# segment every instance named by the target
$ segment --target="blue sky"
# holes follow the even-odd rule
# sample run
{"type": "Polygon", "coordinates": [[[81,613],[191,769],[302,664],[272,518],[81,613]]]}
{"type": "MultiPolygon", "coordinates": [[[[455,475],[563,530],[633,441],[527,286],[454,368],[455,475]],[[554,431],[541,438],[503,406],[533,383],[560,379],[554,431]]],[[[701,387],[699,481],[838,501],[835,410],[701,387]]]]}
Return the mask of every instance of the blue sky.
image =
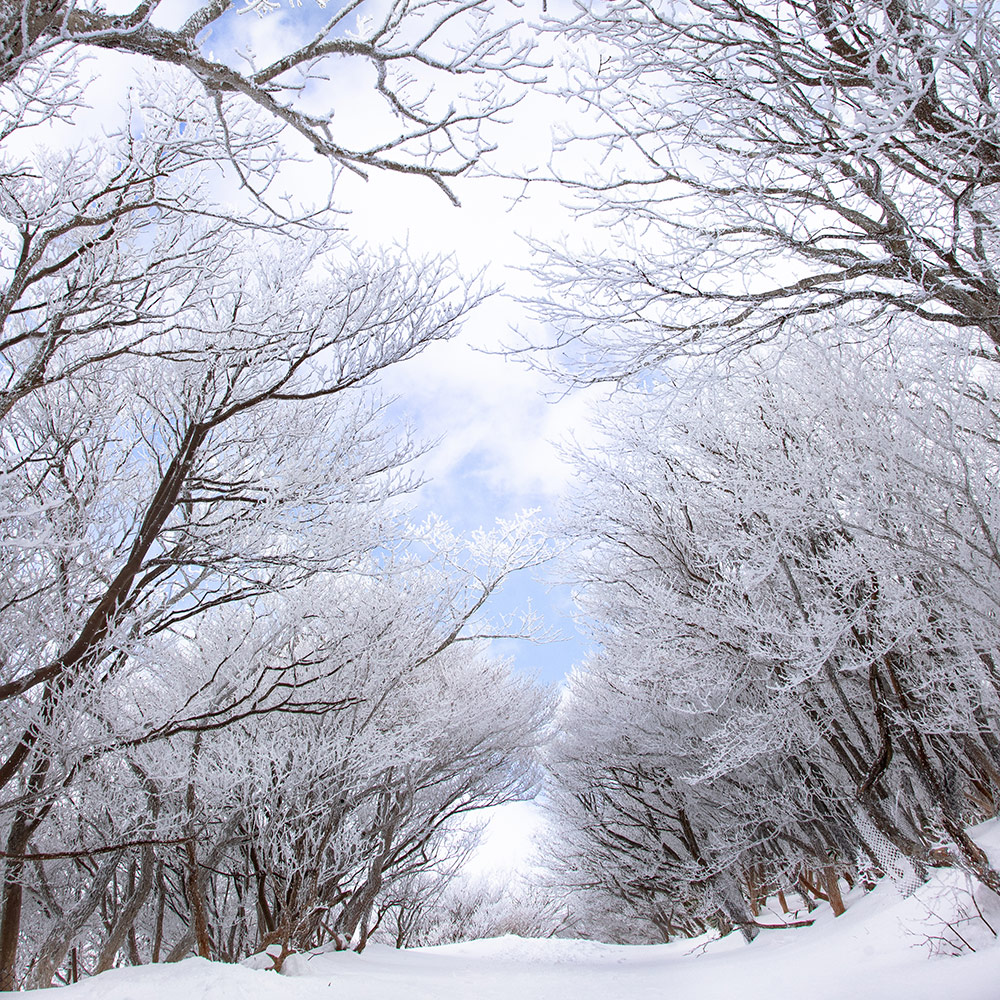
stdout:
{"type": "MultiPolygon", "coordinates": [[[[468,180],[458,185],[464,207],[455,209],[430,185],[397,178],[374,178],[366,184],[344,177],[339,190],[353,213],[346,220],[351,233],[368,242],[405,243],[414,255],[451,253],[465,274],[486,268],[486,280],[501,291],[470,315],[460,336],[448,343],[432,345],[418,357],[382,375],[379,388],[397,399],[392,411],[413,425],[422,440],[438,442],[418,466],[428,480],[417,496],[417,518],[435,513],[461,531],[490,526],[499,517],[510,517],[525,509],[538,509],[540,517],[555,521],[574,474],[562,448],[573,439],[587,438],[590,405],[607,390],[565,392],[565,387],[499,349],[516,341],[518,331],[543,340],[545,334],[519,300],[538,292],[522,235],[546,235],[567,225],[567,215],[548,189],[510,209],[500,182],[468,180]]],[[[508,612],[529,600],[548,626],[567,637],[557,644],[495,643],[497,653],[514,656],[517,667],[545,682],[559,681],[584,655],[589,645],[573,624],[571,588],[559,583],[559,567],[551,567],[541,580],[520,573],[493,601],[497,612],[508,612]]]]}
{"type": "MultiPolygon", "coordinates": [[[[475,339],[476,316],[471,317],[465,336],[457,343],[436,346],[431,357],[417,359],[382,377],[382,387],[398,398],[389,411],[416,426],[419,437],[439,442],[417,464],[427,479],[413,499],[416,520],[435,513],[461,532],[490,527],[497,518],[511,518],[525,509],[537,510],[540,518],[555,522],[572,470],[560,458],[559,439],[574,430],[573,422],[582,408],[577,402],[553,402],[536,389],[536,378],[511,359],[477,355],[470,366],[467,339],[475,339]]],[[[564,637],[554,642],[494,641],[493,651],[513,658],[518,668],[546,683],[559,681],[584,655],[589,644],[574,625],[571,586],[560,581],[566,575],[558,563],[513,575],[489,602],[493,615],[509,615],[530,607],[542,617],[546,628],[564,637]]]]}
{"type": "MultiPolygon", "coordinates": [[[[545,337],[518,300],[537,291],[524,236],[556,237],[574,224],[551,186],[513,202],[521,186],[491,179],[460,180],[455,185],[464,206],[456,210],[432,183],[416,178],[373,174],[366,183],[345,172],[337,183],[336,204],[350,213],[344,220],[350,236],[373,247],[405,245],[414,256],[451,254],[465,275],[483,270],[487,281],[501,292],[470,316],[461,336],[451,343],[434,345],[417,358],[383,375],[378,389],[397,400],[389,412],[412,424],[421,440],[439,442],[418,464],[427,482],[415,498],[417,519],[436,513],[461,531],[490,526],[495,519],[537,508],[543,518],[554,518],[573,472],[561,455],[560,444],[586,432],[587,394],[565,395],[561,386],[497,350],[516,341],[515,331],[545,337]]],[[[529,603],[566,640],[541,645],[518,641],[494,643],[496,652],[513,657],[518,668],[546,683],[557,681],[584,655],[588,644],[573,625],[570,587],[553,583],[555,569],[545,581],[521,573],[494,596],[494,611],[503,614],[529,603]]],[[[239,4],[211,29],[205,45],[217,57],[229,59],[234,51],[255,54],[259,66],[328,20],[339,4],[325,8],[307,1],[299,7],[284,3],[263,18],[252,12],[239,13],[239,4]]],[[[551,107],[534,94],[514,112],[511,123],[495,133],[506,167],[544,163],[548,156],[551,107]]],[[[336,122],[344,129],[364,128],[372,83],[346,62],[328,83],[310,85],[315,101],[337,106],[336,122]]],[[[299,190],[325,192],[329,178],[327,165],[309,157],[289,175],[299,190]]],[[[180,25],[201,4],[192,0],[165,0],[153,20],[166,26],[180,25]]],[[[114,5],[132,9],[129,0],[114,5]]],[[[120,96],[121,80],[112,86],[120,96]]]]}

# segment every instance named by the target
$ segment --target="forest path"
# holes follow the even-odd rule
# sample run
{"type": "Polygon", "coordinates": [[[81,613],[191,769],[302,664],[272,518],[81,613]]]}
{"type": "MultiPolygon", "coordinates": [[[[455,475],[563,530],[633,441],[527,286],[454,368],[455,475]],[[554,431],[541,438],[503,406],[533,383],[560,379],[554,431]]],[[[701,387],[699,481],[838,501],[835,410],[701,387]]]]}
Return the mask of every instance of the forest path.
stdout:
{"type": "Polygon", "coordinates": [[[781,998],[831,1000],[996,1000],[1000,994],[1000,949],[984,930],[962,928],[980,950],[957,958],[928,958],[926,939],[936,932],[927,907],[941,914],[964,883],[957,872],[940,873],[916,895],[902,899],[889,884],[864,897],[848,897],[849,911],[835,920],[827,910],[819,911],[811,928],[766,931],[748,948],[735,934],[719,941],[680,941],[660,946],[617,946],[588,941],[524,939],[512,936],[436,947],[398,951],[383,945],[371,945],[362,955],[346,952],[289,957],[283,975],[192,958],[177,965],[119,969],[47,996],[54,1000],[648,1000],[777,1000],[781,998]]]}

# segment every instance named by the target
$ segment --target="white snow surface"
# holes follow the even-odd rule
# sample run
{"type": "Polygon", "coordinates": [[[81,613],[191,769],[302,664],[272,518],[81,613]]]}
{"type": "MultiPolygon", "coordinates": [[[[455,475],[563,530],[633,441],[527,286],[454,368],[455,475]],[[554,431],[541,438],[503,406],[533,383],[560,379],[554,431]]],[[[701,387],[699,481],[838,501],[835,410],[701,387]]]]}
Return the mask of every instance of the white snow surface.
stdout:
{"type": "MultiPolygon", "coordinates": [[[[363,952],[322,952],[288,957],[282,974],[193,958],[177,964],[118,969],[46,994],[54,1000],[365,1000],[751,1000],[1000,1000],[1000,945],[979,921],[957,925],[976,952],[957,956],[930,956],[927,941],[942,929],[942,919],[954,919],[954,899],[969,899],[963,874],[946,869],[915,894],[904,898],[887,882],[866,895],[849,894],[847,912],[835,920],[827,907],[817,910],[811,927],[763,931],[748,947],[736,933],[720,940],[683,940],[660,946],[619,946],[589,941],[508,937],[400,951],[372,944],[363,952]]],[[[995,859],[1000,851],[1000,828],[995,821],[973,832],[995,859]]],[[[1000,932],[1000,900],[980,888],[976,895],[984,914],[1000,932]]],[[[777,916],[764,914],[762,921],[776,921],[777,916]]]]}

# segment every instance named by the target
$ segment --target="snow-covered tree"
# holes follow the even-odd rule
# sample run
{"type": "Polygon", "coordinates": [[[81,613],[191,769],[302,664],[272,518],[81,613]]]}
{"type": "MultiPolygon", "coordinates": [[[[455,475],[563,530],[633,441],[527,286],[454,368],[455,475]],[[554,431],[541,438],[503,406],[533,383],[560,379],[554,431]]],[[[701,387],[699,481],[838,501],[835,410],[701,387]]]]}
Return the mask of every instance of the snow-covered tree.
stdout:
{"type": "MultiPolygon", "coordinates": [[[[339,0],[285,13],[271,0],[253,0],[242,4],[215,0],[182,12],[159,0],[143,0],[130,11],[112,12],[99,3],[77,3],[66,0],[14,0],[0,12],[0,81],[16,89],[29,86],[33,76],[56,59],[99,53],[105,58],[132,57],[142,65],[172,66],[206,96],[216,127],[238,140],[248,109],[255,109],[277,129],[284,129],[296,140],[294,149],[327,159],[335,173],[344,168],[362,176],[376,170],[428,178],[456,202],[448,181],[468,170],[493,143],[488,124],[499,121],[520,92],[505,93],[505,83],[534,79],[531,39],[511,23],[507,9],[491,0],[339,0]],[[255,38],[257,16],[266,18],[255,38]]],[[[265,197],[269,190],[246,174],[240,178],[256,196],[265,197]]]]}
{"type": "Polygon", "coordinates": [[[748,3],[738,0],[611,0],[574,6],[551,26],[566,43],[567,70],[553,87],[578,110],[554,165],[554,176],[575,187],[581,211],[596,223],[599,240],[538,248],[552,289],[541,311],[554,326],[560,363],[581,380],[628,377],[678,355],[702,357],[783,338],[792,319],[840,312],[875,328],[900,315],[942,326],[993,356],[1000,343],[997,228],[1000,223],[1000,27],[995,4],[929,0],[748,3]]]}
{"type": "Polygon", "coordinates": [[[378,935],[378,939],[394,944],[397,948],[430,946],[513,935],[525,938],[549,938],[564,935],[576,925],[576,914],[564,893],[534,882],[525,881],[521,873],[499,873],[471,876],[459,872],[451,877],[424,878],[403,884],[397,896],[388,900],[391,919],[378,935]]]}
{"type": "Polygon", "coordinates": [[[734,884],[792,887],[805,869],[818,872],[835,898],[837,871],[930,864],[941,841],[949,843],[955,860],[992,887],[998,878],[963,826],[997,809],[999,707],[997,684],[995,441],[995,382],[945,351],[903,364],[888,350],[821,344],[788,352],[776,364],[728,381],[704,384],[697,395],[660,390],[623,400],[606,416],[604,445],[580,459],[584,477],[572,523],[580,541],[580,602],[603,651],[572,683],[562,713],[567,734],[551,748],[555,804],[585,857],[590,849],[596,883],[634,892],[650,888],[669,899],[704,900],[720,873],[734,884]]]}

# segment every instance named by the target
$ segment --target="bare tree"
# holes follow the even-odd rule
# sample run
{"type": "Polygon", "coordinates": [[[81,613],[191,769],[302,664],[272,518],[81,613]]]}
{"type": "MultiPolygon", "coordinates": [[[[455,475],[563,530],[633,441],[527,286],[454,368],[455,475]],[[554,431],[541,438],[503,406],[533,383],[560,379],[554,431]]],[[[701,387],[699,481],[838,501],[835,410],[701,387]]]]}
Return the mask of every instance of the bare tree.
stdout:
{"type": "Polygon", "coordinates": [[[107,13],[99,3],[73,3],[66,0],[18,0],[5,6],[0,21],[0,81],[15,82],[20,71],[49,52],[108,50],[179,68],[202,87],[215,107],[219,127],[236,134],[234,110],[254,105],[275,123],[298,134],[309,150],[363,176],[371,169],[428,177],[456,202],[447,181],[466,171],[490,145],[480,127],[499,118],[513,99],[503,93],[504,80],[533,79],[532,40],[515,29],[490,0],[346,0],[295,14],[291,26],[296,42],[259,65],[239,38],[245,28],[236,28],[240,15],[278,17],[276,2],[254,0],[238,9],[228,0],[212,0],[195,10],[183,23],[172,24],[161,0],[144,0],[125,14],[107,13]],[[340,122],[359,101],[365,105],[364,128],[340,126],[340,122]],[[324,84],[330,87],[319,106],[312,98],[313,89],[324,84]],[[351,82],[360,76],[366,80],[365,90],[351,82]]]}
{"type": "Polygon", "coordinates": [[[580,209],[599,226],[600,245],[538,246],[551,290],[540,310],[555,327],[557,353],[580,379],[629,377],[678,355],[705,356],[774,340],[795,320],[837,311],[872,328],[901,315],[943,325],[977,350],[994,357],[1000,341],[1000,287],[997,283],[1000,173],[1000,28],[993,3],[871,2],[745,3],[740,0],[698,0],[688,3],[619,0],[583,5],[553,28],[568,39],[570,68],[557,91],[579,110],[554,161],[554,176],[577,191],[580,209]]]}

